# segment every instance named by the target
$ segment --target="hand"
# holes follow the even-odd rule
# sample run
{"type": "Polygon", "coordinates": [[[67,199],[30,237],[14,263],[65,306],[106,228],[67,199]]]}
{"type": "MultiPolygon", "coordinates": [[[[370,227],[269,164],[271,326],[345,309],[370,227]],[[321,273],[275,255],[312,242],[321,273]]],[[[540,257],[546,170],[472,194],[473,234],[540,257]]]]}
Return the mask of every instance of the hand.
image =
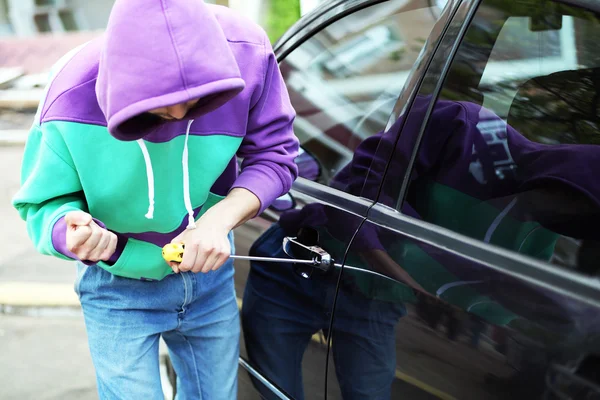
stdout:
{"type": "Polygon", "coordinates": [[[226,197],[208,210],[196,223],[196,229],[185,231],[172,240],[172,243],[185,243],[185,249],[182,263],[169,263],[174,272],[187,271],[207,273],[218,269],[225,263],[231,254],[231,248],[228,238],[229,232],[254,216],[260,208],[261,202],[252,192],[242,188],[233,188],[226,197]]]}
{"type": "Polygon", "coordinates": [[[80,211],[74,211],[66,214],[65,221],[67,225],[66,242],[68,250],[75,254],[80,260],[93,262],[104,261],[108,261],[115,251],[117,244],[117,236],[113,233],[101,227],[93,221],[92,217],[87,213],[80,211]]]}
{"type": "Polygon", "coordinates": [[[231,247],[228,238],[229,229],[215,224],[215,222],[202,218],[196,224],[196,229],[189,229],[185,231],[172,240],[172,243],[184,243],[185,247],[183,258],[181,263],[172,262],[168,263],[175,273],[190,271],[197,273],[201,272],[206,273],[216,270],[222,266],[227,260],[231,253],[231,247]]]}

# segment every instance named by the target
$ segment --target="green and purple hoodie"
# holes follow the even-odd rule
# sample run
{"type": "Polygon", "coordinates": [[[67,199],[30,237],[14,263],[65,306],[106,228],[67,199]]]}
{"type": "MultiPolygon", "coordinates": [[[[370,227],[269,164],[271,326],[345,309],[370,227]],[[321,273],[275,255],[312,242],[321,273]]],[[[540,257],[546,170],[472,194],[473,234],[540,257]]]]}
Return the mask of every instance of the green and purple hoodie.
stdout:
{"type": "Polygon", "coordinates": [[[117,0],[103,36],[67,54],[55,67],[43,101],[40,105],[26,145],[22,169],[22,186],[12,202],[27,223],[28,233],[39,252],[67,259],[78,258],[67,249],[65,214],[76,209],[89,212],[100,225],[117,234],[117,250],[111,260],[97,264],[115,275],[138,279],[162,279],[173,271],[162,258],[161,248],[193,223],[233,188],[244,188],[255,194],[261,202],[260,214],[274,200],[288,191],[297,175],[295,159],[299,147],[291,126],[295,115],[268,39],[262,29],[227,8],[205,4],[199,0],[117,0]],[[183,121],[161,121],[148,114],[149,110],[193,100],[200,99],[183,121]],[[240,173],[236,157],[243,159],[240,173]]]}

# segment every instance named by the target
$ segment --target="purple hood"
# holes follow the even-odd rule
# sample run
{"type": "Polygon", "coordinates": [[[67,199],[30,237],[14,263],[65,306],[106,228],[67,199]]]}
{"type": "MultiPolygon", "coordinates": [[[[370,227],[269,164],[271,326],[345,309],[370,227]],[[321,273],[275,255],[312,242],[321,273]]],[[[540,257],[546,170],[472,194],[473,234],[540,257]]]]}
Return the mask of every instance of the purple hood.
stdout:
{"type": "Polygon", "coordinates": [[[119,140],[137,140],[151,132],[159,122],[155,119],[146,119],[138,116],[152,109],[183,103],[193,99],[201,99],[185,118],[193,119],[216,109],[225,104],[243,90],[245,86],[235,58],[229,47],[225,34],[212,11],[203,1],[177,0],[117,0],[110,16],[101,52],[96,89],[98,102],[108,124],[108,131],[119,140]]]}

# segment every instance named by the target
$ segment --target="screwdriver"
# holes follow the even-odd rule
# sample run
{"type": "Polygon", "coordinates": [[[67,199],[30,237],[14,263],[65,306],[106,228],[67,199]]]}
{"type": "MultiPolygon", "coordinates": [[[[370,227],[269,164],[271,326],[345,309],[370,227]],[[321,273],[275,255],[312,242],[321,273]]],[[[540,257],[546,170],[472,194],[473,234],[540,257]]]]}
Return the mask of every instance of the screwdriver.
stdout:
{"type": "MultiPolygon", "coordinates": [[[[321,257],[315,257],[311,260],[301,259],[285,258],[263,257],[232,255],[229,256],[233,259],[254,261],[275,262],[305,264],[315,266],[319,266],[325,264],[329,264],[333,265],[333,263],[328,260],[318,259],[321,257]]],[[[169,243],[162,248],[162,257],[168,262],[174,262],[181,263],[182,261],[185,247],[183,243],[169,243]]]]}

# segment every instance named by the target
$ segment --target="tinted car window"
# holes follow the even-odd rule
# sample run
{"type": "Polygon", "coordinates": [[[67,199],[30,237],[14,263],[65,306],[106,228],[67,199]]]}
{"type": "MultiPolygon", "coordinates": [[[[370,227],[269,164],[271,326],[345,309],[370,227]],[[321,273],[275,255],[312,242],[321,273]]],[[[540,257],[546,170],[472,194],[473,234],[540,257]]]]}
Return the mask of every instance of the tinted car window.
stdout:
{"type": "MultiPolygon", "coordinates": [[[[419,148],[406,200],[401,207],[403,212],[463,234],[525,255],[590,274],[598,273],[598,265],[592,261],[600,255],[598,227],[600,211],[600,185],[595,176],[600,167],[600,60],[595,42],[590,39],[600,34],[600,19],[593,13],[565,5],[536,1],[504,2],[492,0],[481,5],[452,64],[439,98],[436,102],[419,148]]],[[[417,99],[415,107],[427,104],[431,99],[417,99]]]]}
{"type": "MultiPolygon", "coordinates": [[[[292,209],[277,206],[278,220],[252,244],[248,252],[251,256],[285,258],[312,258],[304,252],[287,254],[281,246],[285,237],[293,237],[309,246],[319,245],[338,263],[328,271],[299,264],[252,261],[246,282],[241,280],[240,263],[236,263],[236,279],[244,293],[241,316],[245,348],[240,353],[267,379],[294,399],[324,398],[326,388],[327,398],[387,398],[371,393],[374,385],[359,348],[370,350],[369,338],[360,332],[371,325],[377,328],[387,323],[370,324],[368,307],[361,309],[346,299],[337,300],[337,307],[346,309],[352,325],[346,337],[333,333],[330,323],[335,299],[341,291],[338,284],[346,249],[364,217],[339,208],[312,201],[298,192],[293,192],[296,201],[292,209]],[[326,354],[346,354],[345,359],[335,359],[335,374],[325,368],[326,354]],[[328,352],[329,336],[333,342],[333,352],[328,352]],[[352,315],[354,309],[360,314],[352,315]]],[[[328,186],[345,191],[356,197],[360,196],[364,176],[371,166],[372,152],[354,159],[354,149],[383,130],[398,96],[423,45],[437,19],[426,0],[410,1],[398,0],[374,4],[334,21],[294,49],[280,64],[297,116],[294,129],[304,148],[297,160],[301,176],[320,183],[314,191],[330,192],[328,186]]],[[[381,346],[376,354],[371,353],[372,367],[379,370],[378,357],[388,349],[381,346]]],[[[277,398],[262,385],[252,381],[265,399],[277,398]]],[[[384,391],[389,390],[389,365],[385,365],[384,391]]],[[[393,306],[394,316],[403,308],[393,306]]],[[[238,240],[245,238],[236,232],[238,240]]]]}
{"type": "Polygon", "coordinates": [[[381,3],[356,12],[333,23],[304,42],[283,60],[280,65],[293,104],[297,112],[294,128],[304,151],[299,159],[300,176],[326,184],[330,183],[331,178],[351,160],[355,149],[362,141],[384,129],[399,93],[436,20],[425,1],[407,2],[402,0],[381,3]]]}

